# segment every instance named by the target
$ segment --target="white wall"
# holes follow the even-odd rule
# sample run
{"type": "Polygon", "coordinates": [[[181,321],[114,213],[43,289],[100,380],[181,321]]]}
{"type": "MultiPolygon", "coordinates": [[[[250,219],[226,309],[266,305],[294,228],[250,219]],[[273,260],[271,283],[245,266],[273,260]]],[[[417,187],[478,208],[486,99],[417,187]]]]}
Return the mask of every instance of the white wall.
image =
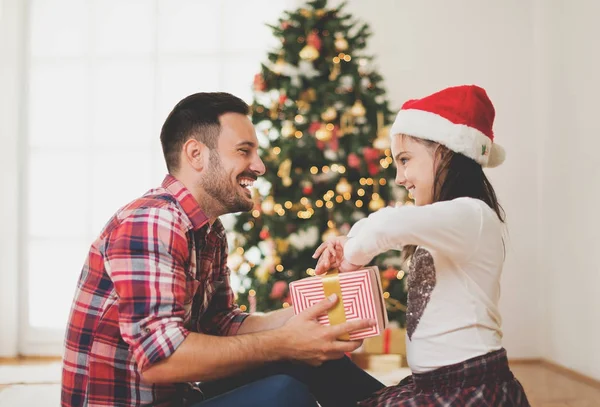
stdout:
{"type": "Polygon", "coordinates": [[[593,0],[568,1],[564,0],[539,1],[541,31],[540,39],[547,41],[540,66],[547,67],[543,75],[548,90],[538,122],[547,124],[541,129],[540,226],[540,282],[545,292],[544,358],[600,380],[600,265],[598,256],[600,244],[600,120],[600,48],[597,43],[600,36],[600,28],[596,18],[600,13],[600,2],[593,0]]]}
{"type": "Polygon", "coordinates": [[[19,207],[18,203],[19,159],[18,141],[22,87],[21,75],[22,67],[22,47],[20,42],[23,29],[23,2],[16,0],[4,0],[0,5],[0,200],[0,357],[16,356],[17,350],[19,273],[18,268],[18,221],[19,207]]]}
{"type": "Polygon", "coordinates": [[[541,356],[542,315],[543,305],[536,300],[541,296],[540,273],[537,264],[537,154],[538,146],[534,137],[533,100],[533,8],[531,3],[520,0],[507,0],[500,2],[483,2],[479,0],[429,1],[397,0],[379,0],[375,3],[355,0],[348,5],[348,11],[370,23],[374,35],[367,43],[370,53],[375,54],[395,109],[406,99],[423,96],[447,86],[462,84],[477,84],[485,88],[496,107],[497,116],[495,126],[496,140],[508,150],[508,156],[504,165],[488,172],[507,214],[509,233],[507,260],[503,280],[503,295],[501,310],[504,316],[505,345],[511,358],[529,358],[541,356]]]}

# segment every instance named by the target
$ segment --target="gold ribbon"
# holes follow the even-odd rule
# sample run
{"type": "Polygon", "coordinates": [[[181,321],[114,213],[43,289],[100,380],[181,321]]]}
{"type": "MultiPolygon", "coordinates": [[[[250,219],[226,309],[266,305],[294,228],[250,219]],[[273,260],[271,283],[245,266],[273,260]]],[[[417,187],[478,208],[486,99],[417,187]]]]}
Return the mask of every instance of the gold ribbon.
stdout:
{"type": "MultiPolygon", "coordinates": [[[[328,317],[331,326],[346,323],[346,318],[342,298],[341,286],[340,284],[338,270],[332,270],[323,276],[322,280],[325,297],[327,298],[334,293],[338,299],[334,307],[328,311],[328,317]]],[[[338,337],[339,340],[349,340],[349,333],[345,333],[338,337]]]]}

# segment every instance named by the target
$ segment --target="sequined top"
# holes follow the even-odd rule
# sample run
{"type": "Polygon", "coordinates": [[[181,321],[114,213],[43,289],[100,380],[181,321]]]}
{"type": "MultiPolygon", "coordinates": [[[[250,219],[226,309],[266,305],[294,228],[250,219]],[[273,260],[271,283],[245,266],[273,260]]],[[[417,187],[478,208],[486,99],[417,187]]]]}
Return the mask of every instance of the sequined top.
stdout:
{"type": "Polygon", "coordinates": [[[408,277],[407,337],[407,359],[412,371],[418,373],[426,372],[482,355],[501,348],[501,318],[498,308],[500,293],[500,281],[504,260],[504,248],[502,236],[502,224],[493,210],[482,201],[469,198],[458,199],[421,206],[407,206],[381,209],[355,224],[351,230],[343,252],[347,260],[356,265],[368,264],[377,254],[390,250],[399,250],[405,245],[419,246],[412,259],[408,277]]]}

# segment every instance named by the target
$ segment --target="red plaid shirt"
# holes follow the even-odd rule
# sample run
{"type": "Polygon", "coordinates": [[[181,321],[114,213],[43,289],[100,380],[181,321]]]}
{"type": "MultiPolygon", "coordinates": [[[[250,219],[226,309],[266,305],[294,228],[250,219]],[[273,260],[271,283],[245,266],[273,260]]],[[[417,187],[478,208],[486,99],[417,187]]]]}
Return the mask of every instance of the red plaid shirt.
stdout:
{"type": "Polygon", "coordinates": [[[67,328],[62,378],[62,407],[97,406],[181,406],[198,397],[198,387],[192,383],[180,383],[153,385],[142,382],[140,372],[149,366],[170,356],[191,331],[214,335],[235,335],[246,316],[237,308],[229,282],[229,270],[226,265],[227,245],[224,228],[218,219],[210,226],[207,218],[189,191],[172,176],[167,176],[161,187],[150,191],[118,211],[92,245],[80,276],[67,328]]]}

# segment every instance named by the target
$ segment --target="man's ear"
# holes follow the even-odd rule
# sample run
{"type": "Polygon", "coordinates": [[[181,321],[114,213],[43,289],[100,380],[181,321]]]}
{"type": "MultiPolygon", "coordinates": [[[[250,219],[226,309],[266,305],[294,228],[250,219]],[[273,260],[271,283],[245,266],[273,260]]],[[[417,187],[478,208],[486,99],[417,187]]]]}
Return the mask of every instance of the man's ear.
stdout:
{"type": "Polygon", "coordinates": [[[208,162],[209,154],[209,150],[207,146],[194,138],[190,138],[184,143],[182,151],[182,159],[191,167],[197,171],[202,171],[208,162]]]}

